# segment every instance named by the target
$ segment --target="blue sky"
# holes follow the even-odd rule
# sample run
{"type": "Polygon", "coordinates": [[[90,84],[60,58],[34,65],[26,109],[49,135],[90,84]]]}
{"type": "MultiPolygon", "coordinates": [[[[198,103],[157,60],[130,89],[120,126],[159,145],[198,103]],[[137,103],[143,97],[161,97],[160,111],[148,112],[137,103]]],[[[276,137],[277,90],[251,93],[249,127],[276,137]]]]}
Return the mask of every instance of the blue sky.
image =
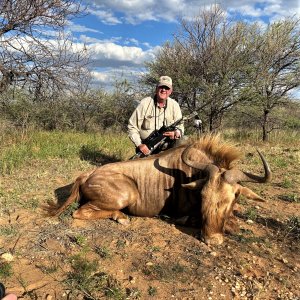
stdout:
{"type": "Polygon", "coordinates": [[[263,24],[294,15],[300,18],[300,0],[262,0],[258,1],[248,0],[232,1],[234,0],[219,2],[208,0],[127,0],[82,0],[87,7],[87,15],[83,17],[72,20],[68,27],[74,37],[76,42],[80,44],[84,43],[91,54],[91,65],[94,82],[103,87],[110,85],[117,78],[121,76],[130,80],[142,73],[144,62],[152,59],[156,51],[167,41],[172,39],[172,35],[178,28],[178,18],[191,19],[204,8],[217,3],[225,10],[229,17],[240,18],[249,22],[257,21],[263,24]]]}

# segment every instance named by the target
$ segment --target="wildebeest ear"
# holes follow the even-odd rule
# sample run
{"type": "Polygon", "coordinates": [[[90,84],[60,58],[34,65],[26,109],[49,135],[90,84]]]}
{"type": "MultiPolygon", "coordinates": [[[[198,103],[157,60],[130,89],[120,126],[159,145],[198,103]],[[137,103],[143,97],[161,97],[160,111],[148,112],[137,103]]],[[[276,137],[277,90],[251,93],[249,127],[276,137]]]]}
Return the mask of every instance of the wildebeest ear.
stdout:
{"type": "Polygon", "coordinates": [[[198,180],[185,184],[181,184],[182,187],[185,188],[192,190],[194,190],[201,189],[206,181],[206,179],[198,179],[198,180]]]}
{"type": "Polygon", "coordinates": [[[246,198],[260,202],[266,202],[265,200],[248,188],[246,187],[240,186],[239,193],[240,191],[240,194],[245,196],[246,198]]]}

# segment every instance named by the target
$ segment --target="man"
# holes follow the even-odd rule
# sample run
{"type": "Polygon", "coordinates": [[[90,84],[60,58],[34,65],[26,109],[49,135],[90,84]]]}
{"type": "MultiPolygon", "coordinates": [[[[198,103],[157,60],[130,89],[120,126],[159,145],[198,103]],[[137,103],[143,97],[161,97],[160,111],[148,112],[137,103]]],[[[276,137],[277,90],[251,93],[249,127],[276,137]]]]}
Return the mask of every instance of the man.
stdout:
{"type": "MultiPolygon", "coordinates": [[[[173,99],[169,97],[173,91],[172,84],[172,79],[168,76],[160,76],[156,89],[154,97],[147,97],[141,100],[139,104],[132,114],[129,120],[128,129],[129,137],[139,151],[146,155],[150,155],[150,150],[143,142],[154,130],[158,130],[164,125],[169,126],[183,117],[178,103],[173,99]]],[[[181,138],[184,132],[183,124],[178,125],[174,131],[165,132],[164,134],[167,138],[167,144],[164,148],[171,148],[175,143],[175,141],[181,138]]],[[[158,149],[158,152],[162,149],[158,149]]]]}

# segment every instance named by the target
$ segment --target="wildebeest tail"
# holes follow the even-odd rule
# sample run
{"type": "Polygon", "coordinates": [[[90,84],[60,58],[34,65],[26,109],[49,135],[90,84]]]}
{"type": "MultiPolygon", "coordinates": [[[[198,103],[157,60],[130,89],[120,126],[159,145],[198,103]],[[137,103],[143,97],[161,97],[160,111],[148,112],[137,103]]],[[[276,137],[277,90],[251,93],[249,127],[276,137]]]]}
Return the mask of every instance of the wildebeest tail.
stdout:
{"type": "Polygon", "coordinates": [[[86,182],[86,181],[93,172],[90,171],[82,174],[76,179],[71,189],[71,193],[67,200],[66,201],[62,206],[58,207],[55,205],[51,205],[51,204],[45,209],[48,211],[48,215],[52,216],[56,216],[60,215],[63,211],[67,209],[68,206],[75,202],[78,202],[80,198],[80,186],[86,182]]]}

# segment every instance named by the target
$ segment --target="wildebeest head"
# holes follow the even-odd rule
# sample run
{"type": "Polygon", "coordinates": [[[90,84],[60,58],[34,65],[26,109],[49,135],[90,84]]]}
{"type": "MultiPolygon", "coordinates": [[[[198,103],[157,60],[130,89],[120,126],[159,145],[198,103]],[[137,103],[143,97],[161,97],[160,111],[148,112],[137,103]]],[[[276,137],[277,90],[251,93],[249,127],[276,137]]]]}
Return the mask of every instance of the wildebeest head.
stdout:
{"type": "Polygon", "coordinates": [[[271,177],[271,171],[263,155],[258,151],[262,161],[265,173],[263,177],[241,171],[231,166],[231,163],[240,156],[236,148],[228,144],[224,144],[220,145],[218,137],[205,140],[200,143],[192,144],[182,153],[182,159],[184,163],[193,168],[201,170],[206,176],[190,183],[181,185],[185,188],[199,190],[201,201],[201,223],[202,221],[201,232],[202,238],[206,244],[221,244],[223,241],[223,234],[226,221],[232,213],[234,205],[239,195],[243,195],[251,200],[264,201],[261,197],[248,188],[239,184],[244,181],[262,183],[270,181],[271,177]],[[206,161],[202,157],[206,156],[206,161]]]}

